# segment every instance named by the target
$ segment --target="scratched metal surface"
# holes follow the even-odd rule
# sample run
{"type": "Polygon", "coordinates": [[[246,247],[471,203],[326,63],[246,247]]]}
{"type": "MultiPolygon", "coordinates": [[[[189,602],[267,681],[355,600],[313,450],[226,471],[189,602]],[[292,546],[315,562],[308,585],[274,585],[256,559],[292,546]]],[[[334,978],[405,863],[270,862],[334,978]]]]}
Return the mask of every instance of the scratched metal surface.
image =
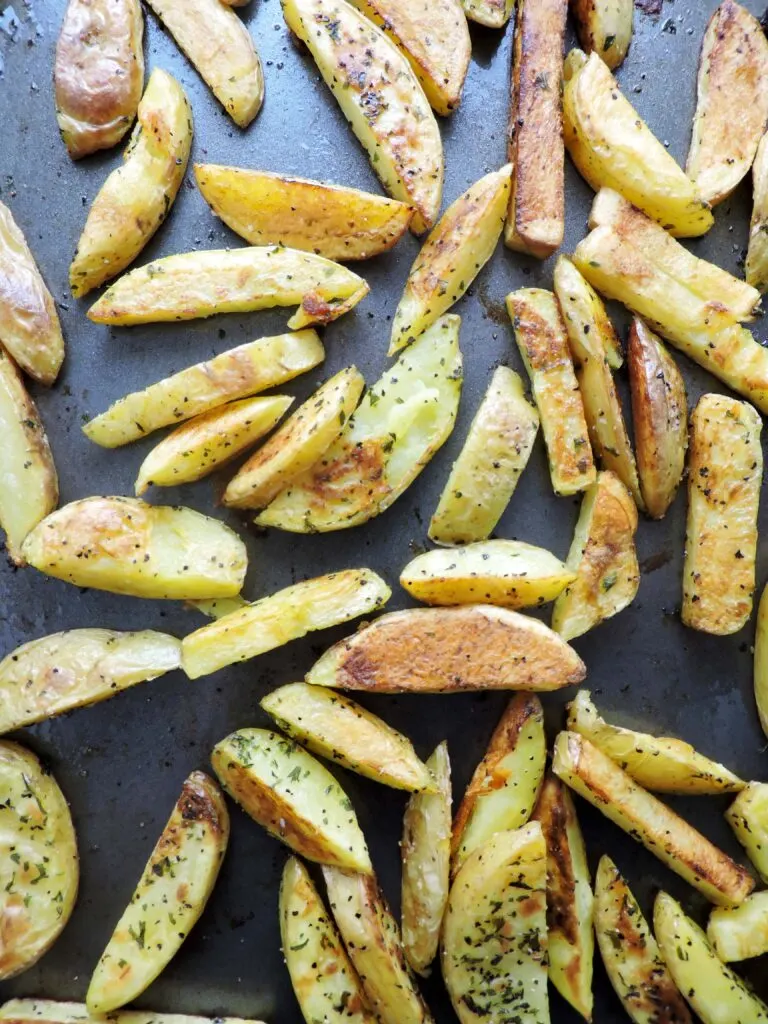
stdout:
{"type": "MultiPolygon", "coordinates": [[[[14,0],[0,15],[0,124],[0,194],[22,226],[60,307],[68,348],[64,370],[52,391],[34,388],[60,473],[62,503],[93,493],[130,494],[137,468],[156,438],[110,453],[86,441],[81,422],[126,392],[235,344],[284,329],[287,315],[280,311],[172,325],[110,330],[85,319],[87,304],[68,297],[67,268],[89,205],[106,175],[121,160],[121,147],[73,166],[55,130],[51,78],[53,51],[66,0],[14,0]]],[[[193,683],[175,673],[93,708],[28,730],[20,736],[49,763],[72,805],[82,858],[81,894],[70,924],[51,952],[34,968],[0,989],[0,994],[82,999],[89,976],[185,778],[193,768],[206,768],[212,744],[236,727],[267,724],[257,702],[271,687],[300,677],[323,648],[344,634],[340,628],[193,683]]],[[[731,639],[712,638],[683,629],[678,617],[685,506],[682,492],[663,523],[641,522],[638,541],[643,577],[638,599],[626,612],[577,642],[601,708],[625,722],[682,736],[746,777],[762,777],[766,761],[751,695],[752,624],[731,639]]],[[[541,264],[500,249],[460,306],[466,381],[455,434],[414,485],[381,519],[342,535],[299,537],[257,531],[214,505],[221,478],[150,496],[222,515],[246,538],[251,559],[246,592],[253,599],[304,577],[344,567],[370,565],[393,584],[392,609],[410,603],[396,583],[400,567],[426,542],[426,524],[494,366],[503,361],[521,370],[502,302],[508,290],[524,285],[552,286],[552,261],[541,264]]],[[[277,0],[258,0],[243,13],[265,62],[267,103],[247,132],[235,128],[151,14],[147,13],[147,67],[162,66],[181,80],[193,104],[196,127],[193,159],[280,170],[376,190],[376,178],[309,59],[291,46],[277,0]]],[[[291,1024],[301,1020],[279,952],[276,890],[286,851],[235,809],[230,850],[209,907],[177,957],[139,1002],[142,1007],[208,1014],[226,1013],[291,1024]]],[[[696,62],[702,31],[716,0],[666,2],[658,17],[636,10],[636,37],[619,77],[624,89],[677,159],[685,159],[694,104],[696,62]]],[[[0,654],[44,633],[71,627],[160,628],[181,636],[202,621],[179,605],[83,592],[30,571],[14,571],[3,559],[0,563],[0,654]]],[[[504,34],[473,29],[474,54],[461,110],[442,124],[447,164],[445,203],[504,159],[511,27],[504,34]]],[[[326,330],[327,364],[287,389],[303,398],[326,376],[354,360],[371,381],[385,368],[389,321],[419,243],[409,237],[393,253],[361,266],[372,292],[358,308],[326,330]]],[[[424,756],[445,736],[452,752],[456,797],[460,795],[506,701],[502,694],[433,698],[370,698],[364,702],[410,736],[424,756]]],[[[579,502],[552,496],[541,441],[497,533],[537,543],[566,556],[579,502]]],[[[704,902],[621,832],[581,803],[579,808],[593,865],[604,850],[616,858],[649,913],[654,890],[667,887],[700,917],[704,902]]],[[[398,843],[404,796],[347,773],[342,781],[354,801],[385,890],[396,906],[399,893],[398,843]]],[[[189,177],[168,221],[138,262],[184,250],[239,244],[211,214],[189,177]]],[[[749,194],[746,184],[717,211],[717,224],[695,250],[738,273],[747,237],[749,194]]],[[[724,800],[700,798],[674,802],[711,838],[738,854],[722,818],[724,800]]],[[[591,192],[569,165],[566,252],[583,236],[591,192]]],[[[598,963],[595,976],[596,1020],[602,1024],[626,1019],[598,963]]],[[[423,987],[439,1023],[454,1019],[437,972],[423,987]]],[[[705,390],[721,390],[716,381],[680,356],[691,401],[705,390]]],[[[566,693],[545,700],[552,732],[560,725],[566,693]]],[[[552,1020],[565,1024],[578,1019],[553,992],[552,1020]]],[[[748,973],[768,997],[764,965],[756,961],[748,973]]],[[[758,582],[764,583],[768,565],[761,542],[758,582]]],[[[746,5],[761,14],[759,0],[746,5]]]]}

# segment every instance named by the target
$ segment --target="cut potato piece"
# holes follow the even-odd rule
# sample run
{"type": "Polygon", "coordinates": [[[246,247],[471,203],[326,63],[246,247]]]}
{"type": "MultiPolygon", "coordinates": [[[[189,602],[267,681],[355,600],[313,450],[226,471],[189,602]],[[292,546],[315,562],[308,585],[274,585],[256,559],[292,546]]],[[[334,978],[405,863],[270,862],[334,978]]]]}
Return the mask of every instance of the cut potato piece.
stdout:
{"type": "Polygon", "coordinates": [[[726,813],[726,818],[740,842],[746,851],[750,860],[764,882],[768,882],[768,783],[750,782],[735,799],[726,813]]]}
{"type": "Polygon", "coordinates": [[[117,401],[106,411],[88,422],[82,429],[89,439],[104,447],[115,447],[132,442],[158,429],[196,416],[236,399],[280,385],[313,368],[324,360],[325,352],[315,330],[306,331],[263,338],[228,350],[209,360],[191,366],[140,391],[134,392],[117,401]]]}
{"type": "Polygon", "coordinates": [[[569,495],[585,489],[595,482],[596,474],[589,439],[582,396],[577,385],[567,334],[555,296],[545,289],[525,288],[509,294],[506,299],[507,310],[512,321],[516,340],[528,375],[541,420],[542,429],[547,449],[551,482],[556,494],[569,495]]]}
{"type": "Polygon", "coordinates": [[[761,293],[768,291],[768,132],[760,142],[752,169],[753,183],[753,203],[747,256],[745,266],[745,275],[747,282],[761,293]]]}
{"type": "Polygon", "coordinates": [[[355,702],[326,688],[300,682],[283,686],[262,698],[260,705],[288,735],[314,753],[380,783],[409,791],[434,790],[434,784],[428,768],[419,759],[409,739],[355,702]]]}
{"type": "Polygon", "coordinates": [[[554,289],[569,336],[576,331],[586,334],[595,333],[596,337],[594,344],[595,350],[601,348],[610,369],[619,369],[623,363],[623,353],[618,336],[599,296],[566,256],[559,256],[555,264],[554,277],[554,289]]]}
{"type": "Polygon", "coordinates": [[[491,28],[503,28],[510,18],[515,6],[515,0],[461,0],[465,15],[469,20],[491,28]]]}
{"type": "Polygon", "coordinates": [[[498,1021],[518,1019],[529,1024],[548,1024],[546,896],[547,867],[546,847],[540,824],[533,821],[519,830],[498,833],[468,858],[452,886],[444,922],[442,938],[442,966],[446,987],[461,1024],[494,1024],[498,1021]]]}
{"type": "Polygon", "coordinates": [[[280,734],[260,729],[243,729],[230,735],[216,745],[211,756],[212,765],[225,790],[254,820],[296,852],[310,860],[366,873],[373,872],[368,851],[351,802],[329,771],[301,747],[280,734]]]}
{"type": "Polygon", "coordinates": [[[587,739],[574,732],[561,732],[555,742],[553,757],[553,772],[572,789],[649,850],[671,869],[717,905],[735,905],[741,903],[754,888],[754,881],[746,870],[736,863],[666,805],[633,781],[631,777],[587,739]]]}
{"type": "Polygon", "coordinates": [[[351,366],[341,371],[324,383],[291,417],[240,469],[228,485],[222,499],[223,504],[239,508],[261,508],[269,504],[281,491],[314,465],[340,436],[347,421],[357,406],[365,384],[363,377],[355,367],[351,366]]]}
{"type": "Polygon", "coordinates": [[[212,619],[218,619],[247,607],[250,603],[243,598],[241,593],[233,597],[227,598],[192,600],[185,602],[185,608],[198,611],[212,619]]]}
{"type": "Polygon", "coordinates": [[[632,38],[634,5],[633,0],[571,0],[570,8],[575,18],[580,42],[587,52],[598,54],[602,61],[611,69],[618,67],[623,61],[626,55],[632,38]]]}
{"type": "Polygon", "coordinates": [[[236,124],[242,128],[247,127],[259,112],[263,101],[264,89],[262,66],[251,37],[245,25],[227,5],[216,0],[147,0],[150,6],[236,124]]]}
{"type": "Polygon", "coordinates": [[[192,599],[235,596],[241,590],[247,566],[246,546],[231,529],[221,522],[184,507],[152,506],[139,500],[125,497],[92,497],[70,503],[47,517],[30,533],[23,545],[22,554],[27,562],[40,571],[78,586],[145,598],[192,599]]]}
{"type": "Polygon", "coordinates": [[[378,195],[301,178],[247,169],[209,164],[196,164],[194,169],[199,189],[213,211],[233,230],[254,246],[278,244],[318,254],[330,260],[348,261],[366,259],[391,249],[408,229],[414,210],[405,203],[378,195]]]}
{"type": "Polygon", "coordinates": [[[448,208],[430,234],[411,268],[404,292],[394,316],[388,355],[393,355],[421,334],[462,297],[493,254],[503,227],[510,186],[511,167],[508,165],[500,170],[484,176],[464,193],[448,208]]]}
{"type": "Polygon", "coordinates": [[[454,463],[429,527],[429,537],[436,543],[450,545],[486,540],[494,530],[513,494],[520,476],[528,463],[539,426],[539,414],[525,396],[522,378],[507,366],[498,366],[494,372],[489,386],[473,420],[462,450],[454,463]]]}
{"type": "Polygon", "coordinates": [[[34,754],[14,742],[1,741],[0,746],[0,792],[2,796],[2,831],[0,841],[0,980],[6,980],[29,968],[52,946],[69,920],[77,895],[79,875],[76,837],[68,805],[52,774],[42,766],[34,754]]]}
{"type": "Polygon", "coordinates": [[[385,605],[391,595],[391,590],[377,574],[367,569],[350,569],[322,576],[295,584],[222,617],[186,636],[182,642],[182,666],[189,677],[193,679],[210,674],[228,665],[244,661],[284,645],[313,631],[329,628],[376,611],[385,605]]]}
{"type": "Polygon", "coordinates": [[[443,317],[400,356],[395,364],[370,388],[339,438],[313,467],[299,477],[256,517],[255,523],[299,533],[325,532],[349,528],[365,522],[387,509],[405,491],[449,437],[455,423],[462,381],[462,362],[458,344],[460,318],[450,315],[443,317]]]}
{"type": "Polygon", "coordinates": [[[759,604],[754,644],[754,656],[753,679],[755,697],[759,719],[764,733],[768,736],[768,585],[763,591],[759,604]]]}
{"type": "Polygon", "coordinates": [[[440,209],[444,170],[443,151],[440,132],[424,91],[407,60],[384,32],[344,0],[281,0],[284,16],[289,28],[309,49],[323,78],[338,102],[345,117],[371,160],[374,169],[387,191],[394,197],[414,207],[413,230],[420,233],[432,227],[440,209]]]}
{"type": "MultiPolygon", "coordinates": [[[[91,1016],[85,1004],[33,999],[14,999],[4,1004],[0,1009],[0,1020],[5,1024],[100,1024],[104,1017],[91,1016]]],[[[108,1017],[113,1024],[262,1024],[258,1021],[229,1017],[210,1018],[160,1012],[132,1010],[133,1011],[118,1011],[108,1017]]]]}
{"type": "Polygon", "coordinates": [[[216,784],[202,772],[195,771],[184,782],[181,795],[148,861],[127,908],[118,922],[92,976],[86,998],[86,1005],[91,1013],[105,1014],[134,1000],[155,980],[177,952],[202,913],[213,890],[227,847],[229,836],[229,817],[223,795],[216,784]]]}
{"type": "Polygon", "coordinates": [[[562,639],[537,620],[506,609],[477,605],[457,608],[415,609],[389,613],[327,650],[306,675],[307,682],[341,689],[380,692],[456,692],[481,689],[502,689],[548,691],[579,682],[586,676],[583,661],[562,639]]]}
{"type": "Polygon", "coordinates": [[[152,631],[120,632],[102,629],[75,629],[46,636],[21,645],[0,661],[0,733],[9,732],[75,709],[107,699],[127,688],[158,677],[181,666],[180,642],[172,636],[152,631]]]}
{"type": "Polygon", "coordinates": [[[733,908],[719,907],[712,910],[707,927],[707,938],[722,962],[733,962],[760,956],[768,952],[768,892],[758,892],[751,895],[738,907],[733,908]]]}

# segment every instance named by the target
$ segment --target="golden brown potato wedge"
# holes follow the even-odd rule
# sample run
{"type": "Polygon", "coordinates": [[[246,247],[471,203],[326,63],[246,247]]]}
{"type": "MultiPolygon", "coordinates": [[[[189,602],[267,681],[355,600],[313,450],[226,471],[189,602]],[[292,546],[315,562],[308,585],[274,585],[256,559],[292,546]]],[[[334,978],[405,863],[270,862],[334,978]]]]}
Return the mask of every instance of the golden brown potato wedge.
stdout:
{"type": "Polygon", "coordinates": [[[750,782],[735,799],[726,813],[726,818],[740,842],[746,851],[750,860],[764,882],[768,882],[768,784],[757,782],[750,782]]]}
{"type": "Polygon", "coordinates": [[[632,0],[571,0],[570,7],[575,19],[580,42],[587,53],[596,53],[609,68],[614,69],[622,63],[626,55],[632,38],[634,5],[632,0]]]}
{"type": "Polygon", "coordinates": [[[491,28],[502,28],[510,18],[515,6],[515,0],[461,0],[465,15],[469,20],[491,28]]]}
{"type": "Polygon", "coordinates": [[[768,290],[768,133],[766,133],[759,144],[752,169],[753,185],[753,203],[748,248],[745,266],[745,276],[748,284],[754,287],[762,294],[768,290]]]}
{"type": "Polygon", "coordinates": [[[722,962],[733,962],[764,955],[768,950],[768,892],[758,892],[751,895],[738,907],[715,907],[710,914],[707,926],[707,938],[722,962]]]}
{"type": "MultiPolygon", "coordinates": [[[[0,1019],[5,1024],[99,1024],[104,1018],[100,1016],[90,1015],[85,1004],[35,999],[15,999],[7,1002],[0,1009],[0,1019]]],[[[263,1024],[259,1021],[228,1017],[210,1018],[160,1012],[130,1010],[128,1011],[117,1011],[108,1018],[115,1024],[263,1024]]]]}
{"type": "Polygon", "coordinates": [[[754,643],[754,657],[753,678],[754,692],[758,714],[763,731],[768,737],[768,586],[763,591],[759,604],[754,643]]]}
{"type": "Polygon", "coordinates": [[[568,257],[560,255],[556,261],[554,273],[554,290],[557,297],[561,313],[569,333],[574,330],[579,330],[584,334],[595,332],[597,345],[602,347],[605,359],[611,369],[619,369],[623,364],[624,359],[620,340],[608,316],[603,302],[591,286],[576,269],[568,257]]]}

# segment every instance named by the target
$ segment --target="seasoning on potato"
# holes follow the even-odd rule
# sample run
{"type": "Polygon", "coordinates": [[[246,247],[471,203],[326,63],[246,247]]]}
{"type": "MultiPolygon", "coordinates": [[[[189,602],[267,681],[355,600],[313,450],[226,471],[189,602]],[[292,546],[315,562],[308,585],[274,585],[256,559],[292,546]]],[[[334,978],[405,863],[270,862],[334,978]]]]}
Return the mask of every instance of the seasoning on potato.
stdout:
{"type": "Polygon", "coordinates": [[[596,53],[608,68],[614,69],[622,63],[627,53],[632,38],[634,6],[633,0],[572,0],[570,7],[576,21],[577,32],[583,48],[589,53],[596,53]]]}

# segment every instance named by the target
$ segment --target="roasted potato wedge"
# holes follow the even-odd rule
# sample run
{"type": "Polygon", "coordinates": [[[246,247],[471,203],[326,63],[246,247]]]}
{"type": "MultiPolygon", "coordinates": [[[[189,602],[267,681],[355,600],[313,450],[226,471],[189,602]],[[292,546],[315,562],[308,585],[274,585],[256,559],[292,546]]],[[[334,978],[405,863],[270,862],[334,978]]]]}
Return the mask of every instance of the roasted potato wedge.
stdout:
{"type": "Polygon", "coordinates": [[[201,915],[212,892],[227,848],[229,836],[229,816],[223,795],[216,784],[202,772],[195,771],[185,780],[180,797],[148,861],[128,906],[118,922],[92,975],[86,998],[87,1008],[94,1014],[108,1013],[134,1000],[154,981],[175,955],[201,915]]]}
{"type": "Polygon", "coordinates": [[[570,7],[575,19],[580,42],[587,53],[596,53],[609,68],[614,69],[622,63],[628,50],[632,38],[634,5],[632,0],[571,0],[570,7]]]}
{"type": "Polygon", "coordinates": [[[623,364],[624,359],[620,340],[607,314],[604,304],[592,287],[576,269],[567,256],[559,256],[555,264],[554,277],[554,289],[568,332],[580,329],[583,334],[595,333],[597,337],[596,345],[602,347],[605,359],[611,369],[619,369],[623,364]]]}
{"type": "Polygon", "coordinates": [[[527,465],[539,427],[539,414],[526,397],[522,380],[516,372],[505,366],[498,366],[494,372],[487,390],[473,420],[462,449],[454,463],[429,526],[429,537],[436,543],[450,545],[486,540],[494,530],[513,494],[520,476],[527,465]]]}
{"type": "Polygon", "coordinates": [[[755,697],[758,714],[763,731],[768,737],[768,586],[763,591],[759,604],[754,644],[754,657],[753,680],[755,697]]]}
{"type": "Polygon", "coordinates": [[[491,28],[502,28],[510,18],[515,6],[515,0],[461,0],[465,15],[469,20],[491,28]]]}
{"type": "Polygon", "coordinates": [[[142,93],[144,76],[143,39],[144,23],[140,0],[69,0],[56,48],[53,76],[57,119],[62,138],[71,157],[77,159],[101,149],[110,148],[122,139],[134,120],[142,93]]]}
{"type": "Polygon", "coordinates": [[[300,178],[241,168],[197,163],[194,168],[198,187],[215,214],[253,246],[279,244],[320,255],[330,260],[349,261],[367,259],[392,248],[407,230],[413,215],[413,207],[393,199],[357,190],[300,178]]]}
{"type": "Polygon", "coordinates": [[[404,292],[394,316],[388,355],[393,355],[414,340],[462,297],[495,250],[504,222],[510,187],[511,166],[486,175],[474,184],[451,205],[431,232],[411,268],[404,292]]]}
{"type": "Polygon", "coordinates": [[[742,902],[754,887],[754,881],[746,870],[736,863],[666,805],[633,781],[631,777],[587,739],[575,732],[561,732],[555,742],[553,756],[553,771],[567,785],[649,850],[673,871],[717,905],[736,905],[742,902]]]}
{"type": "Polygon", "coordinates": [[[768,892],[758,892],[751,895],[738,907],[717,907],[711,911],[707,926],[707,938],[722,962],[733,962],[760,956],[768,952],[768,892]]]}
{"type": "Polygon", "coordinates": [[[451,845],[452,873],[456,873],[472,853],[497,833],[517,829],[524,825],[532,815],[543,779],[546,761],[546,743],[542,705],[538,697],[528,693],[519,693],[511,699],[491,738],[486,753],[474,772],[454,819],[451,845]]]}
{"type": "Polygon", "coordinates": [[[44,768],[32,753],[16,743],[0,740],[0,787],[3,825],[0,842],[0,980],[6,980],[30,967],[52,946],[68,922],[77,897],[79,874],[76,837],[67,802],[50,771],[44,768]]]}
{"type": "Polygon", "coordinates": [[[314,753],[380,783],[408,791],[434,790],[435,786],[427,766],[418,758],[410,740],[363,707],[342,695],[326,688],[298,682],[284,685],[261,699],[260,705],[289,736],[314,753]]]}
{"type": "Polygon", "coordinates": [[[756,869],[764,882],[768,882],[768,783],[750,782],[739,794],[732,803],[726,813],[726,818],[737,838],[747,852],[750,861],[756,869]]]}
{"type": "MultiPolygon", "coordinates": [[[[323,78],[336,99],[352,130],[369,155],[374,169],[388,193],[415,208],[411,227],[418,233],[431,229],[437,218],[441,201],[444,171],[443,148],[439,129],[423,89],[407,60],[381,29],[344,0],[281,0],[284,16],[289,28],[309,49],[323,78]]],[[[413,0],[405,7],[409,12],[413,9],[413,0]]]]}
{"type": "Polygon", "coordinates": [[[460,1024],[492,1024],[505,1018],[548,1024],[546,896],[547,867],[546,848],[540,824],[532,822],[518,830],[499,833],[491,838],[468,858],[452,886],[444,920],[441,950],[443,977],[460,1024]]]}
{"type": "Polygon", "coordinates": [[[766,133],[759,144],[752,169],[753,183],[753,203],[748,248],[745,266],[745,276],[748,284],[754,287],[762,294],[768,290],[768,133],[766,133]]]}
{"type": "MultiPolygon", "coordinates": [[[[98,1024],[104,1018],[90,1015],[85,1004],[32,999],[14,999],[4,1004],[0,1009],[0,1019],[5,1024],[98,1024]]],[[[155,1013],[148,1011],[133,1010],[116,1012],[108,1018],[115,1024],[262,1024],[258,1021],[229,1017],[209,1018],[179,1014],[155,1013]]]]}
{"type": "Polygon", "coordinates": [[[456,608],[412,609],[387,614],[330,648],[312,667],[306,677],[308,683],[342,689],[381,692],[457,692],[480,689],[553,690],[582,681],[586,670],[580,658],[562,639],[537,620],[506,609],[477,605],[456,608]]]}
{"type": "Polygon", "coordinates": [[[134,392],[117,401],[106,411],[86,423],[82,430],[89,439],[104,447],[115,447],[132,442],[162,427],[186,420],[236,399],[280,385],[313,368],[325,359],[325,351],[315,331],[307,330],[295,333],[262,338],[226,351],[204,362],[193,365],[140,391],[134,392]]]}
{"type": "Polygon", "coordinates": [[[212,765],[224,789],[257,822],[296,852],[310,860],[366,873],[372,873],[370,857],[351,802],[329,771],[301,747],[280,734],[260,729],[241,729],[216,744],[211,757],[212,765]]]}
{"type": "Polygon", "coordinates": [[[462,382],[462,360],[458,345],[460,318],[450,315],[443,317],[402,354],[394,365],[369,389],[339,438],[313,467],[301,475],[256,517],[255,523],[299,533],[325,532],[349,528],[365,522],[387,509],[405,491],[449,437],[455,422],[462,382]]]}
{"type": "Polygon", "coordinates": [[[99,702],[141,682],[152,680],[181,666],[181,643],[174,637],[154,631],[120,632],[102,629],[75,629],[46,636],[21,645],[0,661],[0,733],[9,732],[75,709],[99,702]]]}
{"type": "Polygon", "coordinates": [[[222,522],[184,507],[152,506],[139,500],[125,497],[92,497],[73,502],[50,514],[29,534],[22,548],[23,559],[40,571],[78,586],[145,598],[192,599],[235,596],[242,587],[247,565],[246,547],[238,536],[222,522]]]}

